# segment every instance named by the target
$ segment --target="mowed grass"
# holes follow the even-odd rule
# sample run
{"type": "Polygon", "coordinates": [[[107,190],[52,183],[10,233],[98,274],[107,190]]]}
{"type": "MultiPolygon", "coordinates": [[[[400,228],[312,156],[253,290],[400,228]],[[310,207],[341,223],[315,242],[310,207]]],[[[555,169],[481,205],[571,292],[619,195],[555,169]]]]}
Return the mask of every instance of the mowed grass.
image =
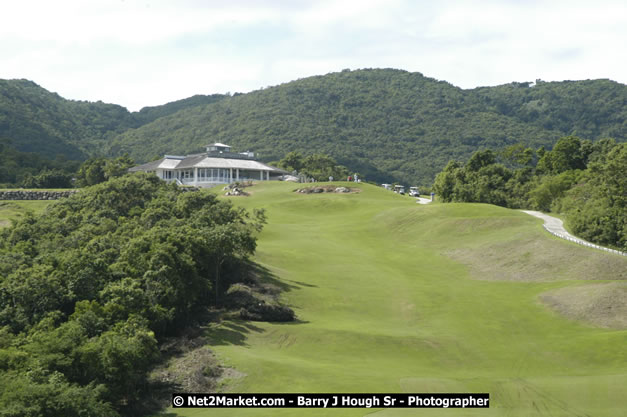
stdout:
{"type": "Polygon", "coordinates": [[[361,416],[373,413],[378,416],[624,416],[627,409],[627,331],[598,328],[557,315],[539,302],[539,295],[549,290],[587,283],[582,279],[613,280],[624,278],[627,259],[562,242],[544,232],[538,219],[513,210],[478,204],[450,204],[418,205],[414,200],[368,185],[359,185],[363,192],[345,195],[327,194],[304,195],[290,192],[299,185],[268,183],[252,187],[252,197],[233,197],[233,203],[249,208],[265,207],[269,221],[259,238],[256,259],[287,286],[283,299],[298,313],[299,323],[224,322],[208,334],[219,359],[246,376],[224,382],[225,392],[488,392],[491,396],[490,410],[344,409],[180,409],[167,411],[180,416],[232,416],[303,415],[361,416]],[[506,258],[506,263],[477,267],[465,257],[469,251],[480,257],[483,249],[488,259],[506,258]],[[545,254],[553,249],[560,259],[583,258],[570,266],[548,261],[545,254]],[[582,276],[578,271],[588,263],[609,265],[591,276],[582,276]],[[525,266],[527,279],[512,279],[515,268],[525,266]],[[516,256],[515,243],[519,238],[526,242],[524,252],[516,256]],[[543,275],[542,280],[533,280],[534,271],[543,275]],[[481,270],[489,271],[489,279],[482,279],[481,270]]]}
{"type": "Polygon", "coordinates": [[[0,227],[5,227],[11,225],[11,219],[17,219],[25,214],[24,213],[29,211],[35,213],[43,212],[45,209],[52,201],[46,200],[0,200],[0,227]]]}
{"type": "MultiPolygon", "coordinates": [[[[270,270],[286,288],[282,299],[298,313],[299,322],[287,324],[228,321],[214,327],[207,335],[220,360],[246,376],[222,382],[225,392],[490,392],[490,410],[429,409],[186,409],[168,410],[165,415],[198,416],[244,415],[421,416],[625,416],[627,404],[627,331],[595,327],[577,312],[578,321],[549,310],[541,301],[541,296],[562,290],[581,299],[584,285],[603,285],[626,280],[627,259],[556,239],[542,229],[540,220],[519,212],[481,204],[416,204],[414,199],[360,183],[361,193],[305,195],[291,192],[302,185],[269,182],[247,189],[253,196],[230,198],[234,203],[250,209],[265,207],[269,222],[259,237],[256,261],[270,270]]],[[[51,201],[1,201],[0,227],[28,211],[43,212],[51,201]]]]}

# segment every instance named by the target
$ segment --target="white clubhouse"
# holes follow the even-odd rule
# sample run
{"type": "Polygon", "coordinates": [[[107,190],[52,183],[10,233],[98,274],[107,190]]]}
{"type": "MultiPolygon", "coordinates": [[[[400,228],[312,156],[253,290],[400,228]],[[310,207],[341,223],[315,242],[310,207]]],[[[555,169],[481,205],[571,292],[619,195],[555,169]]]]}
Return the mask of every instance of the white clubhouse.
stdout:
{"type": "Polygon", "coordinates": [[[154,173],[160,178],[169,182],[173,181],[183,185],[206,186],[231,183],[239,181],[252,180],[262,181],[275,180],[286,172],[258,161],[254,159],[254,153],[250,152],[236,153],[231,152],[231,146],[219,143],[214,143],[206,146],[206,152],[184,156],[166,155],[161,159],[131,168],[129,171],[134,172],[140,171],[154,173]]]}

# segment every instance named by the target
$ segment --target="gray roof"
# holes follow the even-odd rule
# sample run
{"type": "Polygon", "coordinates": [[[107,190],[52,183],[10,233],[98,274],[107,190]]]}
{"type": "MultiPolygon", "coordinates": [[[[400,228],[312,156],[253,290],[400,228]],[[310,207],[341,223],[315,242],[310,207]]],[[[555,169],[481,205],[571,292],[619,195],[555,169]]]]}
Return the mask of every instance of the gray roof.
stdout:
{"type": "Polygon", "coordinates": [[[195,154],[193,155],[189,155],[179,163],[179,164],[175,167],[180,169],[185,168],[192,168],[196,166],[200,161],[206,157],[206,154],[195,154]]]}
{"type": "Polygon", "coordinates": [[[129,171],[152,171],[158,169],[177,169],[204,168],[213,168],[253,170],[259,171],[282,172],[286,172],[279,169],[254,160],[242,159],[234,159],[222,157],[218,158],[214,157],[210,157],[205,154],[196,154],[194,155],[189,155],[183,159],[168,157],[164,158],[131,168],[129,171]]]}
{"type": "MultiPolygon", "coordinates": [[[[143,171],[153,171],[159,168],[162,163],[166,160],[165,158],[161,158],[161,159],[144,164],[133,167],[129,169],[130,172],[143,171]]],[[[181,161],[176,161],[179,162],[181,161]]]]}
{"type": "Polygon", "coordinates": [[[180,163],[176,168],[191,168],[195,167],[202,168],[225,168],[265,171],[275,171],[276,169],[260,162],[252,160],[240,159],[221,158],[209,157],[205,155],[195,155],[187,158],[180,163]]]}

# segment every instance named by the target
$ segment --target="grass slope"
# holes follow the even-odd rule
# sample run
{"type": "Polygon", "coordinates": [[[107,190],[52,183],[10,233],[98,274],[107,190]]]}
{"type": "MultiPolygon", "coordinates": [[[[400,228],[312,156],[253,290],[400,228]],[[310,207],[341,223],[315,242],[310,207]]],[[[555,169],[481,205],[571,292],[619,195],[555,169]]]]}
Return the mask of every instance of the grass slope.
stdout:
{"type": "Polygon", "coordinates": [[[47,206],[52,202],[48,200],[4,200],[0,202],[0,227],[5,227],[11,224],[11,219],[17,219],[22,216],[26,212],[30,211],[34,213],[39,213],[44,211],[47,206]]]}
{"type": "MultiPolygon", "coordinates": [[[[208,334],[219,358],[247,376],[226,383],[225,390],[236,392],[490,392],[490,410],[326,409],[265,409],[169,410],[167,415],[196,416],[326,415],[361,416],[372,413],[378,416],[432,415],[443,416],[623,416],[627,405],[624,389],[627,384],[627,332],[598,328],[560,316],[542,305],[537,298],[542,292],[585,283],[576,273],[580,265],[542,264],[543,274],[553,275],[552,281],[482,280],[473,268],[451,258],[451,251],[475,249],[484,246],[499,252],[499,243],[503,244],[502,254],[514,264],[530,260],[510,258],[511,244],[520,235],[540,243],[539,250],[577,251],[582,249],[546,234],[535,219],[517,211],[479,204],[417,205],[413,200],[364,184],[362,193],[346,195],[305,195],[289,192],[298,185],[271,183],[251,187],[252,197],[233,199],[244,207],[266,207],[269,221],[259,240],[257,259],[282,280],[288,289],[284,300],[295,309],[301,322],[290,324],[226,321],[208,334]]],[[[616,280],[614,270],[625,270],[627,259],[587,249],[582,252],[587,262],[605,262],[613,265],[590,279],[616,280]]],[[[537,256],[532,245],[526,248],[532,258],[537,256]]]]}

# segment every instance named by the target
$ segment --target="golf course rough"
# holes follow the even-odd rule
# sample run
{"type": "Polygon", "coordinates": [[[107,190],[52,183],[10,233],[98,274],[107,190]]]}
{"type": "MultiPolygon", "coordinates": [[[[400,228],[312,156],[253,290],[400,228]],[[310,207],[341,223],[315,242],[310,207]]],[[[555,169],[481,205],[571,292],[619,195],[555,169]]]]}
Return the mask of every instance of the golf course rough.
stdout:
{"type": "Polygon", "coordinates": [[[282,300],[297,312],[297,323],[226,322],[207,336],[219,360],[246,376],[224,382],[224,392],[380,393],[489,392],[490,409],[168,409],[166,415],[195,416],[327,416],[553,416],[625,416],[627,411],[627,330],[597,326],[577,315],[565,316],[540,301],[542,293],[555,294],[558,289],[626,280],[627,258],[585,248],[546,234],[539,220],[518,211],[482,204],[416,204],[414,200],[367,184],[360,184],[361,193],[294,194],[298,184],[265,183],[253,186],[250,198],[225,197],[248,209],[265,208],[269,221],[260,235],[255,260],[271,271],[285,288],[282,300]]]}

